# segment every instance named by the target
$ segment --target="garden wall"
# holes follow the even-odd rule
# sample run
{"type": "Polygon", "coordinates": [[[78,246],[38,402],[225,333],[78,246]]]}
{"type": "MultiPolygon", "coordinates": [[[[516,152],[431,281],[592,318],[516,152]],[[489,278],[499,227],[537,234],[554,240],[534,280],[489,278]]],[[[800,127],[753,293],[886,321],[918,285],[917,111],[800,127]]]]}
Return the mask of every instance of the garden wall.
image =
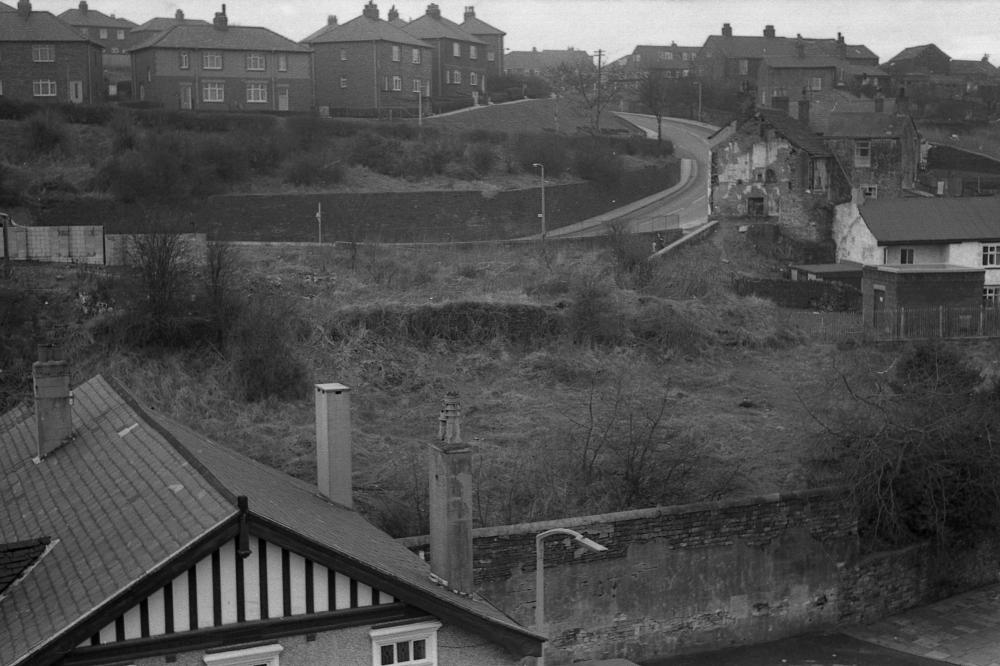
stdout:
{"type": "Polygon", "coordinates": [[[814,280],[797,280],[738,277],[733,280],[734,290],[741,296],[751,295],[772,300],[776,304],[782,307],[841,312],[849,311],[856,312],[861,310],[861,290],[838,282],[814,280]]]}
{"type": "MultiPolygon", "coordinates": [[[[318,240],[317,208],[321,204],[323,241],[438,242],[511,239],[539,232],[540,190],[536,188],[518,190],[461,190],[365,193],[332,193],[217,196],[157,215],[157,223],[177,231],[206,233],[215,240],[308,242],[318,240]]],[[[550,230],[605,212],[673,186],[680,176],[677,162],[665,167],[626,171],[620,184],[605,188],[593,181],[546,187],[546,219],[550,230]]],[[[138,233],[148,227],[145,207],[106,200],[78,199],[55,203],[32,213],[37,224],[77,225],[103,223],[108,233],[138,233]]]]}

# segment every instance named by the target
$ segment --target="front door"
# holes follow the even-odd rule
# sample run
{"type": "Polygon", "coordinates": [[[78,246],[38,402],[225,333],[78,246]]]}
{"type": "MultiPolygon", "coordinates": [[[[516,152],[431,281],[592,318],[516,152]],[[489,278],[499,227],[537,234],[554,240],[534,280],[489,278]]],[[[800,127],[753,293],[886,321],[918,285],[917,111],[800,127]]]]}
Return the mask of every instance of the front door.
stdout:
{"type": "Polygon", "coordinates": [[[279,85],[277,88],[277,102],[279,111],[289,111],[289,87],[286,85],[279,85]]]}
{"type": "Polygon", "coordinates": [[[180,89],[180,108],[186,110],[192,109],[192,103],[193,97],[191,84],[181,84],[180,89]]]}
{"type": "Polygon", "coordinates": [[[71,80],[69,83],[69,96],[70,102],[78,104],[83,102],[83,83],[79,80],[71,80]]]}

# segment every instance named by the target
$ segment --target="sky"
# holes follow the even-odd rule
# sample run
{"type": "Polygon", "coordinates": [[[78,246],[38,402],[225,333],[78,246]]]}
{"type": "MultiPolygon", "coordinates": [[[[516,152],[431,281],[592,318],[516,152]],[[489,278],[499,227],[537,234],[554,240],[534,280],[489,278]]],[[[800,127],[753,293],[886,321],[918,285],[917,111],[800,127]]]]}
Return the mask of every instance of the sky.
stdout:
{"type": "MultiPolygon", "coordinates": [[[[435,0],[445,17],[461,24],[465,5],[472,5],[478,18],[506,33],[505,46],[512,50],[579,48],[593,54],[601,49],[611,61],[625,55],[638,44],[700,46],[710,34],[721,34],[722,23],[731,23],[734,35],[761,35],[765,25],[774,25],[777,35],[832,38],[840,31],[848,43],[866,45],[885,62],[908,46],[933,43],[954,59],[980,59],[986,53],[994,65],[1000,65],[1000,0],[738,0],[435,0]]],[[[366,0],[225,0],[230,24],[265,26],[297,42],[325,24],[328,15],[336,15],[341,23],[359,16],[366,0]]],[[[140,23],[156,16],[172,16],[179,7],[187,17],[210,20],[223,3],[209,0],[89,0],[90,8],[140,23]]],[[[421,16],[430,0],[376,0],[383,19],[394,3],[405,21],[421,16]]],[[[77,0],[32,0],[33,9],[60,13],[77,5],[77,0]]]]}

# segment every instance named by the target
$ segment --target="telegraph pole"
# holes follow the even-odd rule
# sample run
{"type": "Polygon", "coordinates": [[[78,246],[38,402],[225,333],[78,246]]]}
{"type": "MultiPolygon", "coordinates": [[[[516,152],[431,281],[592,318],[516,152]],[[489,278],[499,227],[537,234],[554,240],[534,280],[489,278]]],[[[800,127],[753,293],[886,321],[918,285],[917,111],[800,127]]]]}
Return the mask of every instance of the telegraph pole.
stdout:
{"type": "Polygon", "coordinates": [[[596,54],[597,58],[597,72],[596,93],[595,114],[596,112],[595,127],[598,133],[600,133],[600,117],[602,106],[602,58],[604,54],[603,50],[599,49],[596,54]]]}

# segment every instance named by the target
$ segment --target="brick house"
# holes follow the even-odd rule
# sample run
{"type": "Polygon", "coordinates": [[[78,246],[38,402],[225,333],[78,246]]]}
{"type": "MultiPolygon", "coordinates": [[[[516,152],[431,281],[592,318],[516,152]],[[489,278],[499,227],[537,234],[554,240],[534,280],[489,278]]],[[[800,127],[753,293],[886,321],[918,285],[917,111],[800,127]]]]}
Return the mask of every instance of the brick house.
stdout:
{"type": "Polygon", "coordinates": [[[893,76],[915,73],[932,74],[949,74],[951,57],[934,44],[927,44],[906,48],[884,64],[884,68],[893,76]]]}
{"type": "Polygon", "coordinates": [[[406,24],[403,29],[412,36],[432,46],[431,94],[435,101],[443,103],[471,100],[472,104],[478,104],[486,89],[487,64],[486,51],[490,44],[468,33],[457,24],[442,16],[438,5],[433,3],[428,5],[424,15],[406,24]]]}
{"type": "Polygon", "coordinates": [[[486,43],[486,77],[498,76],[504,72],[505,47],[504,42],[505,32],[483,21],[477,17],[473,6],[466,6],[464,12],[464,20],[460,26],[464,31],[486,43]]]}
{"type": "Polygon", "coordinates": [[[631,54],[624,57],[620,62],[627,72],[644,72],[655,71],[662,72],[666,78],[686,78],[696,73],[695,65],[701,47],[693,46],[678,46],[675,42],[668,45],[637,45],[631,54]]]}
{"type": "Polygon", "coordinates": [[[100,103],[105,99],[101,45],[83,36],[49,12],[33,11],[29,0],[20,0],[15,11],[0,11],[0,94],[11,99],[40,102],[100,103]]]}
{"type": "Polygon", "coordinates": [[[208,21],[197,19],[187,19],[182,9],[177,9],[174,17],[155,17],[138,26],[134,27],[131,32],[132,36],[131,40],[133,45],[140,44],[169,29],[179,25],[196,26],[196,25],[205,26],[212,25],[208,21]]]}
{"type": "Polygon", "coordinates": [[[363,9],[362,15],[343,24],[333,21],[304,39],[302,43],[313,50],[315,96],[317,106],[328,113],[385,117],[396,114],[417,115],[418,103],[426,105],[431,92],[433,60],[431,46],[381,18],[375,2],[368,2],[363,9]]]}
{"type": "Polygon", "coordinates": [[[132,51],[133,86],[138,100],[160,103],[167,108],[180,109],[242,111],[310,111],[313,107],[310,49],[262,27],[229,26],[224,4],[221,12],[217,12],[212,25],[193,25],[186,23],[175,25],[136,46],[132,51]]]}
{"type": "MultiPolygon", "coordinates": [[[[471,497],[457,518],[453,502],[443,502],[440,485],[431,484],[433,568],[361,516],[352,508],[349,389],[339,384],[316,385],[317,485],[308,484],[213,443],[161,413],[146,409],[124,388],[98,375],[71,389],[69,368],[54,349],[43,348],[33,368],[36,396],[33,409],[23,404],[0,417],[0,616],[0,664],[84,666],[115,663],[152,666],[168,663],[216,666],[308,666],[316,664],[390,664],[514,666],[540,653],[543,638],[513,621],[472,591],[471,497]],[[455,538],[459,526],[467,527],[467,539],[455,538]]],[[[455,437],[429,445],[431,463],[439,479],[453,485],[471,462],[469,450],[455,437]]],[[[458,433],[454,410],[448,416],[446,433],[458,433]]]]}
{"type": "Polygon", "coordinates": [[[915,187],[920,160],[920,136],[913,120],[908,114],[866,113],[832,113],[828,115],[827,125],[822,137],[823,142],[840,163],[852,185],[857,188],[865,199],[893,198],[903,196],[915,187]]]}
{"type": "Polygon", "coordinates": [[[508,53],[505,62],[504,74],[523,76],[533,76],[546,78],[548,73],[562,65],[573,67],[593,67],[593,61],[586,51],[575,49],[555,50],[534,48],[530,51],[512,51],[508,53]]]}
{"type": "Polygon", "coordinates": [[[127,51],[136,43],[136,37],[130,33],[137,24],[129,20],[105,14],[89,7],[87,0],[80,0],[78,8],[66,10],[57,17],[78,30],[82,36],[101,44],[103,48],[103,76],[108,85],[108,95],[113,98],[119,95],[119,84],[131,81],[131,63],[127,51]]]}
{"type": "Polygon", "coordinates": [[[715,214],[759,219],[767,217],[775,218],[782,227],[803,238],[822,240],[828,232],[830,207],[850,201],[850,185],[833,154],[807,126],[782,111],[758,108],[743,119],[738,120],[709,137],[711,151],[710,196],[710,210],[715,214]]]}

